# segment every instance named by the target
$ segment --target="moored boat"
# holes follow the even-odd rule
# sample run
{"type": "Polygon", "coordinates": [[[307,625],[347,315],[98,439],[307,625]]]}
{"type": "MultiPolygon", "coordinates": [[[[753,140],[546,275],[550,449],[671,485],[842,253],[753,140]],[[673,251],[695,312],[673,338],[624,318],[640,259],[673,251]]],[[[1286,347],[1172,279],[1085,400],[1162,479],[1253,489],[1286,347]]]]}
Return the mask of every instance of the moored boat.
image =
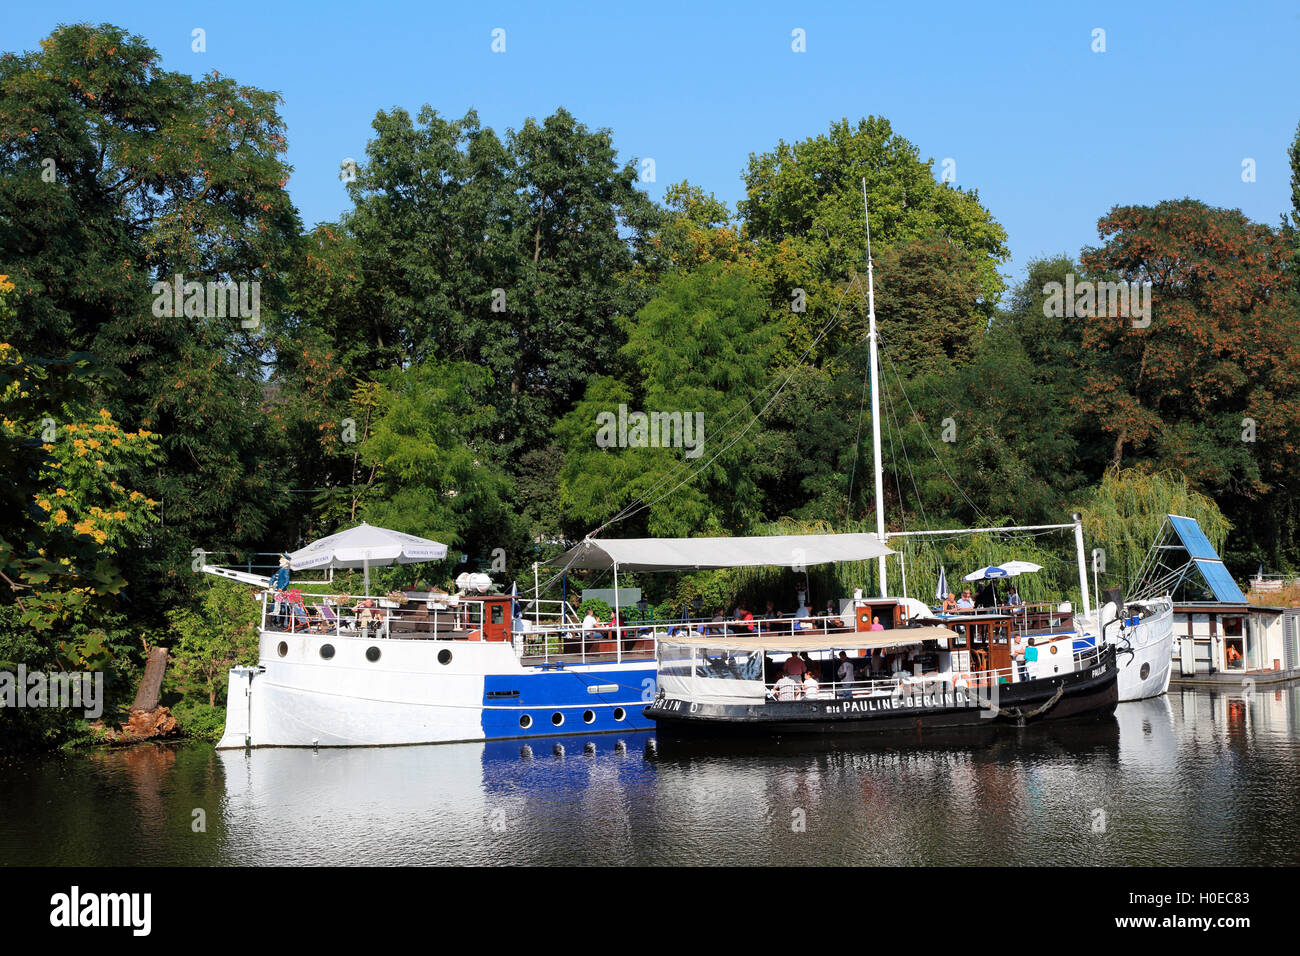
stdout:
{"type": "Polygon", "coordinates": [[[1034,645],[1038,658],[1025,662],[1012,660],[1008,635],[995,621],[970,620],[962,633],[945,627],[912,627],[831,638],[673,638],[659,642],[659,693],[644,714],[657,722],[659,734],[698,736],[764,736],[878,733],[915,737],[926,733],[1070,719],[1104,719],[1113,714],[1118,701],[1115,648],[1108,643],[1076,649],[1072,632],[1034,645]],[[865,652],[893,652],[914,651],[915,669],[882,678],[865,677],[855,664],[865,652]],[[788,663],[797,658],[815,679],[792,680],[788,663]],[[989,666],[973,669],[968,666],[973,659],[985,660],[989,666]],[[845,680],[844,661],[851,665],[854,679],[845,680]]]}

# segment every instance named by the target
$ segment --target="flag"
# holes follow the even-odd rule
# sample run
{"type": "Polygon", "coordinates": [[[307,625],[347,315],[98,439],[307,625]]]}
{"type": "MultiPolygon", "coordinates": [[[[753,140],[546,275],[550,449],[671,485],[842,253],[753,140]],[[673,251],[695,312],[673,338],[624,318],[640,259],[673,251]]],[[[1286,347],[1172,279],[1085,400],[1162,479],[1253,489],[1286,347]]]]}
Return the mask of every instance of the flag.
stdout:
{"type": "Polygon", "coordinates": [[[948,591],[948,585],[946,579],[946,573],[945,568],[941,565],[936,593],[936,598],[941,604],[946,599],[948,591]]]}

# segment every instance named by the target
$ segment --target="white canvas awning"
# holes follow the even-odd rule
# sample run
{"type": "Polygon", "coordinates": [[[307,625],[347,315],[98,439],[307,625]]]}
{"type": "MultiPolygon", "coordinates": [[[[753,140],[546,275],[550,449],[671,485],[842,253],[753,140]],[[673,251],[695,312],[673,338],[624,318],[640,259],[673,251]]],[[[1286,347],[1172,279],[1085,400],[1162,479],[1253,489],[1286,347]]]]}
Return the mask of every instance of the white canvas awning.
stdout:
{"type": "Polygon", "coordinates": [[[738,537],[588,539],[548,563],[568,569],[609,569],[617,565],[619,570],[636,571],[681,570],[765,566],[803,567],[835,562],[868,560],[896,553],[872,535],[859,533],[738,537]]]}

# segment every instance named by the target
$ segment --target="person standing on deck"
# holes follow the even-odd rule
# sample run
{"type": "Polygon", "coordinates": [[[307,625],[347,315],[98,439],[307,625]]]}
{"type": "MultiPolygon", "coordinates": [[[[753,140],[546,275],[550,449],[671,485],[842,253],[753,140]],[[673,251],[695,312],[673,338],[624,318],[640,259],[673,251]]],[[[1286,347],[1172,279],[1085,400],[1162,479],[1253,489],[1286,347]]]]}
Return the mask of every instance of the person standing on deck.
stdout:
{"type": "MultiPolygon", "coordinates": [[[[852,685],[856,679],[856,673],[853,663],[849,660],[845,651],[839,651],[839,665],[837,671],[837,680],[842,685],[852,685]]],[[[852,690],[847,687],[840,687],[839,696],[843,698],[851,697],[852,690]]]]}
{"type": "Polygon", "coordinates": [[[283,598],[283,592],[287,590],[290,582],[290,559],[288,553],[281,553],[279,561],[279,569],[270,577],[269,587],[273,593],[274,602],[273,613],[273,619],[278,629],[284,629],[285,623],[284,617],[285,609],[283,598]]]}

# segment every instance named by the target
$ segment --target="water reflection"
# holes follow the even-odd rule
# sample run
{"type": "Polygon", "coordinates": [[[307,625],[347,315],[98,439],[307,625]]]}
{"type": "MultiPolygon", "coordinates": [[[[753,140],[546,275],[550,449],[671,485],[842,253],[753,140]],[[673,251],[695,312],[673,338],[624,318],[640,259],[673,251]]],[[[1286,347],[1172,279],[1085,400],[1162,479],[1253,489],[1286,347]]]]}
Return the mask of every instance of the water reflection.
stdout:
{"type": "Polygon", "coordinates": [[[1167,697],[1120,705],[1112,721],[1010,729],[976,739],[889,743],[858,739],[678,744],[649,733],[407,748],[215,752],[209,747],[145,748],[14,762],[0,776],[0,863],[365,864],[499,863],[754,864],[1296,864],[1300,817],[1300,687],[1174,690],[1167,697]]]}

